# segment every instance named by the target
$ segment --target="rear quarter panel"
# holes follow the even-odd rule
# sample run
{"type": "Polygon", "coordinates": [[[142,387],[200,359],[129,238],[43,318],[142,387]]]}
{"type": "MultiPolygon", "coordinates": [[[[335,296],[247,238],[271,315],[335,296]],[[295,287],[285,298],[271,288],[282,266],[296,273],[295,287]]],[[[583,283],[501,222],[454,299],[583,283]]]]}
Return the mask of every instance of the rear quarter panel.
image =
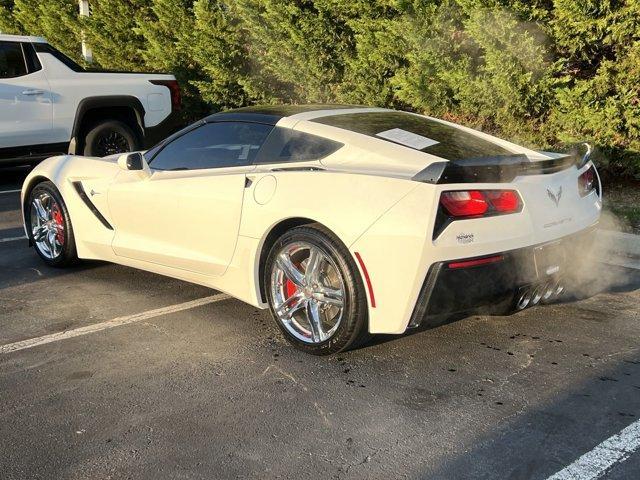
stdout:
{"type": "Polygon", "coordinates": [[[443,184],[439,185],[421,184],[389,209],[351,245],[351,250],[359,252],[367,266],[376,300],[376,307],[369,310],[370,332],[375,333],[402,333],[406,329],[423,283],[431,265],[436,262],[490,255],[554,241],[589,228],[598,222],[602,202],[595,191],[581,198],[577,190],[577,176],[590,165],[578,170],[574,167],[551,175],[535,175],[518,177],[513,183],[485,184],[443,184]],[[446,190],[463,190],[470,189],[516,189],[525,203],[520,213],[499,216],[458,220],[450,223],[435,240],[433,234],[440,193],[446,190]],[[547,196],[547,188],[557,191],[561,186],[565,195],[556,207],[547,196]]]}
{"type": "Polygon", "coordinates": [[[260,239],[264,238],[275,225],[289,218],[307,218],[323,224],[339,237],[346,246],[351,245],[363,232],[370,225],[395,203],[417,186],[414,182],[394,178],[327,171],[267,171],[248,175],[253,184],[245,191],[240,235],[260,239]]]}
{"type": "MultiPolygon", "coordinates": [[[[249,251],[255,261],[248,266],[255,290],[255,296],[240,295],[252,303],[262,306],[258,287],[260,283],[259,273],[260,251],[270,231],[283,221],[294,218],[304,218],[321,224],[330,230],[349,248],[363,232],[389,209],[419,185],[414,182],[393,178],[326,171],[262,171],[247,176],[253,181],[245,191],[238,246],[249,243],[254,246],[249,251]]],[[[236,249],[234,264],[242,263],[242,249],[236,249]]],[[[233,265],[225,276],[234,274],[233,265]]],[[[354,256],[354,264],[358,264],[354,256]]]]}

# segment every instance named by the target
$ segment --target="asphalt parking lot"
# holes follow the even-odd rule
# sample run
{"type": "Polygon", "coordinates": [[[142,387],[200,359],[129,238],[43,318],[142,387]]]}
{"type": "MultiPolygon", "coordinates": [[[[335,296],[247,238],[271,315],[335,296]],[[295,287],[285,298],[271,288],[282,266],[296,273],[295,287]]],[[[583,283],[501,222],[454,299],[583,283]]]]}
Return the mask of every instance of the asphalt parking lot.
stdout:
{"type": "MultiPolygon", "coordinates": [[[[66,271],[47,268],[21,238],[18,189],[25,169],[0,170],[0,479],[115,479],[310,478],[547,479],[625,428],[634,425],[640,415],[640,272],[597,264],[587,293],[554,305],[538,307],[507,317],[476,316],[401,337],[384,337],[363,348],[323,359],[296,352],[281,338],[268,313],[201,287],[120,266],[91,262],[66,271]]],[[[613,449],[624,461],[614,461],[604,477],[611,480],[640,478],[640,451],[613,449]]],[[[557,479],[597,477],[574,475],[597,467],[587,461],[557,479]]]]}

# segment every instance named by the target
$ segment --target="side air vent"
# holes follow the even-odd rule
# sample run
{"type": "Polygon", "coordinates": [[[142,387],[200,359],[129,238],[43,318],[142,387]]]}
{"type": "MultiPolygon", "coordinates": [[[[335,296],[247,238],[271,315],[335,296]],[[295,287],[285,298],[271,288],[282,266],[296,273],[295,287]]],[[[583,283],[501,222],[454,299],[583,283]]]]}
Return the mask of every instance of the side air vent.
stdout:
{"type": "Polygon", "coordinates": [[[91,201],[87,195],[83,187],[81,182],[77,181],[72,183],[75,189],[80,197],[88,208],[105,227],[110,230],[113,230],[113,228],[110,224],[91,201]]]}

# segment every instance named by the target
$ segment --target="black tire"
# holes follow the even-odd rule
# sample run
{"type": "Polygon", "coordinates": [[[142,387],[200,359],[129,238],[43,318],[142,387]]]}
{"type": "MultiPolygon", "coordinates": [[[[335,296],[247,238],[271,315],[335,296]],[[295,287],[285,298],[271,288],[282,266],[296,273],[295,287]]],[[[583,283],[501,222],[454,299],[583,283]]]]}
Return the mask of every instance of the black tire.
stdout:
{"type": "Polygon", "coordinates": [[[265,265],[263,283],[273,318],[287,340],[298,349],[314,355],[328,355],[337,353],[362,344],[369,338],[368,329],[368,313],[366,293],[357,267],[351,254],[341,241],[327,229],[318,224],[311,224],[291,229],[283,234],[274,244],[271,248],[265,265]],[[301,242],[316,247],[333,261],[342,279],[344,287],[343,309],[342,316],[337,328],[329,338],[319,343],[308,343],[297,338],[285,328],[275,311],[271,283],[277,255],[284,247],[301,242]]]}
{"type": "Polygon", "coordinates": [[[84,140],[84,146],[83,155],[90,156],[104,157],[104,156],[135,151],[141,148],[140,140],[134,131],[126,124],[122,122],[114,120],[107,120],[94,125],[88,132],[84,140]]]}
{"type": "Polygon", "coordinates": [[[54,267],[66,267],[75,264],[78,260],[74,234],[69,214],[66,205],[59,192],[53,183],[49,181],[45,181],[38,184],[31,190],[25,208],[25,219],[30,241],[38,254],[47,265],[54,267]],[[31,227],[32,209],[33,200],[43,195],[48,195],[57,203],[64,228],[62,233],[63,241],[58,254],[52,257],[48,256],[36,240],[31,227]]]}

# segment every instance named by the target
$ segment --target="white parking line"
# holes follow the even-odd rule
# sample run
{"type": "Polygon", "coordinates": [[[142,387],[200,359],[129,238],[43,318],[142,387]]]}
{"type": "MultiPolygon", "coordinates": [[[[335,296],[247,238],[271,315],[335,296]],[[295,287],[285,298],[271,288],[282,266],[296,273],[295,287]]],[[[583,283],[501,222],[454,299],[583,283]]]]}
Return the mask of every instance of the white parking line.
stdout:
{"type": "Polygon", "coordinates": [[[19,236],[17,237],[12,237],[4,238],[0,238],[0,243],[15,241],[20,240],[24,240],[28,238],[25,236],[19,236]]]}
{"type": "Polygon", "coordinates": [[[12,190],[0,191],[0,194],[9,193],[18,193],[22,191],[19,189],[15,189],[17,190],[12,190]]]}
{"type": "Polygon", "coordinates": [[[45,344],[89,334],[116,327],[129,324],[159,316],[177,312],[216,302],[232,298],[225,294],[217,294],[210,296],[178,304],[168,306],[131,315],[119,317],[100,323],[77,328],[75,329],[24,340],[4,345],[0,345],[0,354],[4,354],[31,348],[45,344]]]}
{"type": "Polygon", "coordinates": [[[548,480],[594,480],[599,478],[603,475],[615,465],[624,461],[640,447],[640,419],[624,429],[620,432],[612,436],[597,446],[592,450],[583,455],[570,465],[547,479],[548,480]]]}

